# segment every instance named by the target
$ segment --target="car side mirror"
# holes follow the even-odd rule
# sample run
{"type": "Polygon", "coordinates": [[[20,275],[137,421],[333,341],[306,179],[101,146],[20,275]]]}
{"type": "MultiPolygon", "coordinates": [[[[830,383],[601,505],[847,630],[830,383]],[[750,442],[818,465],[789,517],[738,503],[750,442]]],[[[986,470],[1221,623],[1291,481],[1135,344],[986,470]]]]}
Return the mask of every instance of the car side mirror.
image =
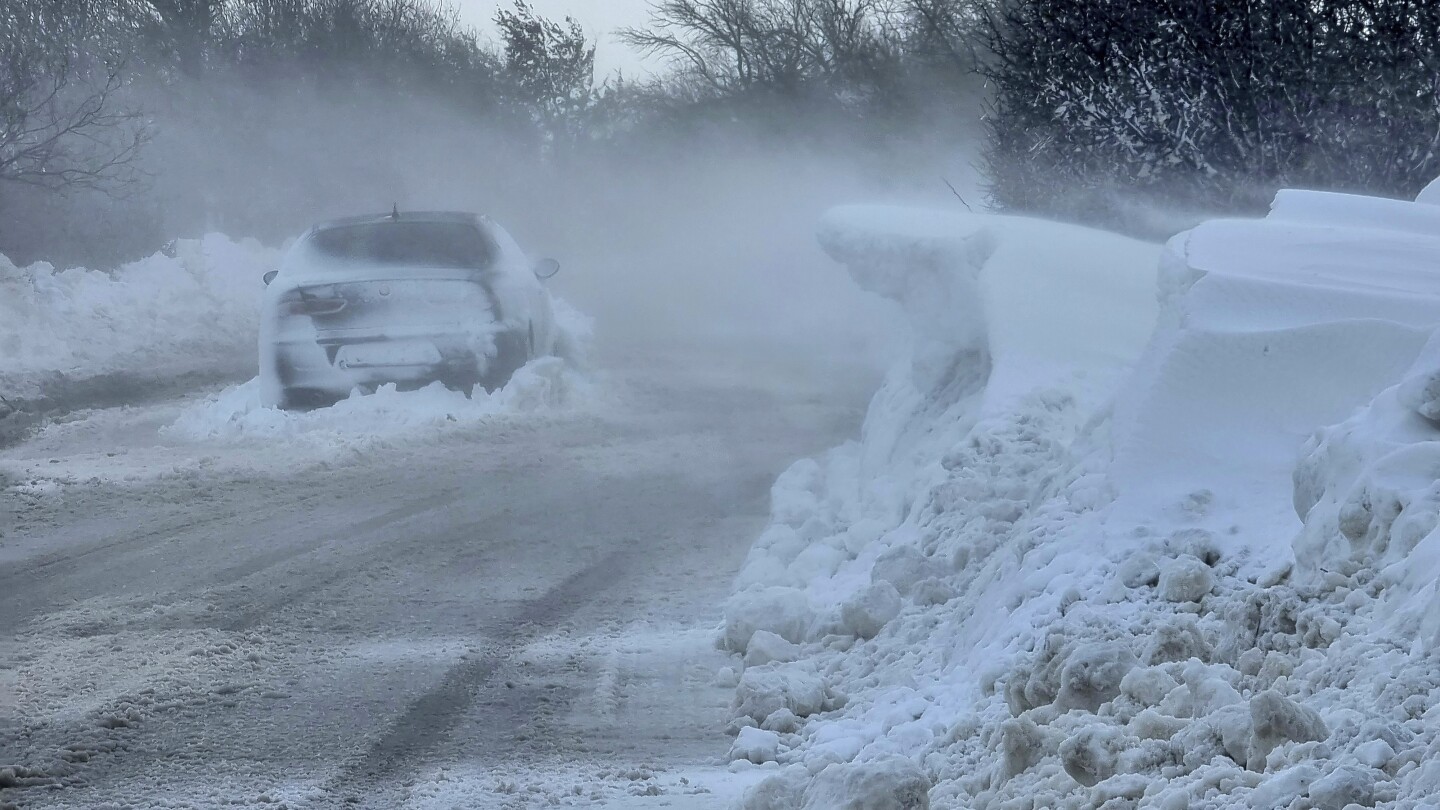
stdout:
{"type": "Polygon", "coordinates": [[[536,262],[532,270],[538,279],[545,280],[551,278],[559,272],[560,268],[560,263],[556,260],[552,258],[544,258],[536,262]]]}
{"type": "Polygon", "coordinates": [[[269,270],[262,277],[263,283],[268,286],[278,275],[278,270],[269,270]]]}

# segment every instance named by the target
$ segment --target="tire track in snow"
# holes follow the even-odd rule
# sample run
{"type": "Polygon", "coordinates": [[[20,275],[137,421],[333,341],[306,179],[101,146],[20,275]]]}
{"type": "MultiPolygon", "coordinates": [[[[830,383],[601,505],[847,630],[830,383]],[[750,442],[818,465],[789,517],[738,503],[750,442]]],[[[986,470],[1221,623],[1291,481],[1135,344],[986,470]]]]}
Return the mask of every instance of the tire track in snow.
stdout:
{"type": "Polygon", "coordinates": [[[81,548],[49,553],[18,564],[0,576],[0,590],[5,590],[9,584],[32,579],[39,574],[56,575],[48,569],[75,565],[94,555],[128,546],[138,545],[154,539],[176,535],[208,525],[231,522],[241,513],[235,510],[205,514],[192,513],[182,520],[137,533],[120,535],[81,548]]]}
{"type": "Polygon", "coordinates": [[[616,587],[622,579],[634,552],[622,549],[609,554],[566,578],[539,596],[522,603],[491,635],[491,651],[467,658],[449,668],[436,686],[415,699],[370,746],[364,756],[343,768],[323,789],[328,795],[344,794],[346,803],[360,803],[367,794],[381,807],[395,807],[395,802],[379,798],[385,793],[385,783],[425,762],[445,742],[476,699],[481,688],[501,670],[512,657],[534,639],[554,629],[603,591],[616,587]]]}
{"type": "MultiPolygon", "coordinates": [[[[90,555],[12,585],[34,596],[85,598],[79,604],[37,606],[71,624],[122,629],[118,651],[104,638],[74,646],[90,658],[100,683],[154,650],[175,652],[147,669],[166,680],[134,728],[107,732],[125,744],[80,764],[69,807],[151,802],[157,796],[202,807],[261,800],[259,791],[301,807],[397,807],[424,799],[435,767],[452,765],[485,781],[469,806],[497,806],[487,773],[591,776],[597,767],[666,762],[677,730],[691,718],[665,705],[676,695],[647,685],[648,703],[633,711],[625,709],[634,662],[628,647],[617,657],[606,637],[563,661],[535,657],[536,642],[552,634],[591,636],[597,618],[618,622],[696,612],[691,585],[729,577],[763,519],[768,485],[789,460],[833,443],[827,406],[804,404],[802,420],[761,394],[645,370],[641,381],[654,390],[625,403],[625,416],[497,432],[461,432],[437,446],[388,448],[324,468],[212,472],[92,492],[78,485],[32,524],[45,532],[24,548],[29,555],[81,550],[118,534],[181,524],[177,508],[223,516],[90,555]],[[611,726],[615,719],[646,726],[644,754],[632,754],[611,726]]],[[[709,728],[687,735],[685,757],[714,756],[709,728]]],[[[74,680],[66,657],[52,654],[54,694],[74,680]]],[[[46,804],[57,797],[38,788],[24,794],[46,804]]],[[[708,611],[718,594],[700,599],[708,611]]]]}
{"type": "MultiPolygon", "coordinates": [[[[206,513],[192,511],[182,519],[132,534],[127,533],[79,548],[44,554],[0,573],[0,594],[13,595],[13,599],[0,601],[0,618],[14,627],[44,611],[45,603],[34,599],[35,582],[53,582],[78,571],[96,555],[145,546],[150,543],[197,532],[208,527],[223,526],[232,531],[243,525],[259,525],[279,514],[304,504],[310,496],[304,495],[262,514],[235,508],[206,513]]],[[[211,587],[229,585],[272,567],[316,551],[342,540],[376,532],[422,514],[446,507],[459,496],[454,490],[407,502],[350,525],[321,533],[310,540],[259,554],[246,561],[214,571],[211,587]]],[[[273,604],[258,606],[230,618],[218,629],[243,630],[260,623],[264,616],[304,596],[300,593],[289,595],[273,604]]],[[[343,576],[338,573],[314,582],[313,592],[343,576]]]]}
{"type": "MultiPolygon", "coordinates": [[[[362,573],[383,565],[403,562],[413,553],[413,547],[408,545],[387,545],[382,543],[370,546],[361,553],[352,552],[346,557],[338,561],[326,572],[309,575],[304,581],[304,587],[294,587],[271,591],[232,607],[226,619],[213,626],[227,632],[245,632],[273,623],[286,611],[308,602],[313,602],[328,589],[355,578],[362,573]]],[[[479,535],[494,525],[494,518],[488,517],[448,527],[440,534],[479,535]]],[[[328,546],[333,538],[328,538],[323,542],[290,556],[296,558],[328,546]]],[[[404,521],[395,519],[390,525],[404,521]]]]}
{"type": "Polygon", "coordinates": [[[69,592],[54,588],[53,584],[68,576],[83,572],[91,557],[104,554],[114,554],[129,549],[146,547],[156,541],[213,526],[227,524],[241,516],[239,511],[228,510],[204,515],[194,513],[186,519],[165,524],[160,527],[131,534],[123,534],[79,549],[50,553],[15,565],[0,575],[0,623],[13,628],[18,627],[49,611],[52,606],[78,600],[92,594],[82,590],[69,592]]]}
{"type": "Polygon", "coordinates": [[[216,571],[214,576],[215,584],[222,585],[233,583],[280,564],[320,549],[338,540],[371,533],[397,524],[422,514],[449,506],[459,495],[453,490],[435,495],[407,502],[380,514],[357,522],[340,530],[324,533],[310,540],[258,555],[242,563],[216,571]]]}

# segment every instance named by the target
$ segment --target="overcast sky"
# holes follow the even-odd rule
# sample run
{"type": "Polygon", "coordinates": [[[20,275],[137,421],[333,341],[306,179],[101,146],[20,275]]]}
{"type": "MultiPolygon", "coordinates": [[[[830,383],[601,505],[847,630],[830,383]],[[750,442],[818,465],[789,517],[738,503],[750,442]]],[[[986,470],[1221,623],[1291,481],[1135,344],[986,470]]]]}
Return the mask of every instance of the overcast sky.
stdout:
{"type": "MultiPolygon", "coordinates": [[[[606,75],[621,67],[630,75],[646,70],[639,58],[613,37],[613,30],[623,27],[643,25],[646,21],[650,0],[529,0],[531,6],[541,15],[559,20],[568,15],[579,21],[589,36],[597,42],[597,72],[606,75]]],[[[465,19],[493,36],[494,28],[492,21],[498,7],[510,8],[513,4],[512,0],[456,0],[465,19]]]]}

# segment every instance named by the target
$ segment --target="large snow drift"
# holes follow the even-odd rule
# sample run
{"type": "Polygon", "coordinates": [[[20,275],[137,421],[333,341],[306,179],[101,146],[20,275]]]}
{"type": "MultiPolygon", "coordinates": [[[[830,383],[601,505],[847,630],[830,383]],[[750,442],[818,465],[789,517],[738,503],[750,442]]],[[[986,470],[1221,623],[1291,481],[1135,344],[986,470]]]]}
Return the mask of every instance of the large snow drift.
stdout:
{"type": "Polygon", "coordinates": [[[1280,544],[1297,528],[1290,502],[1290,473],[1299,444],[1318,427],[1339,421],[1403,374],[1440,318],[1440,274],[1437,262],[1440,209],[1409,203],[1333,194],[1281,191],[1266,220],[1210,222],[1172,240],[1161,263],[1160,290],[1165,316],[1139,372],[1117,400],[1115,463],[1110,476],[1121,496],[1115,510],[1138,526],[1163,509],[1196,497],[1206,502],[1191,524],[1239,540],[1231,550],[1245,558],[1253,534],[1270,534],[1280,544]]]}
{"type": "Polygon", "coordinates": [[[44,393],[47,384],[119,374],[155,379],[191,373],[226,374],[253,367],[263,273],[277,262],[277,253],[251,240],[234,241],[218,234],[195,240],[176,240],[172,256],[159,253],[108,272],[81,268],[58,270],[42,262],[21,269],[0,256],[0,395],[24,400],[44,393]]]}
{"type": "Polygon", "coordinates": [[[1210,222],[1159,247],[1052,222],[877,208],[838,209],[821,225],[820,241],[865,288],[902,302],[915,328],[914,352],[893,369],[872,403],[860,440],[791,467],[774,486],[774,521],[753,547],[727,607],[722,644],[737,654],[736,765],[775,771],[747,795],[746,807],[987,808],[1426,807],[1440,792],[1440,598],[1435,589],[1440,501],[1440,341],[1421,353],[1440,317],[1440,207],[1318,193],[1283,192],[1266,220],[1210,222]]]}

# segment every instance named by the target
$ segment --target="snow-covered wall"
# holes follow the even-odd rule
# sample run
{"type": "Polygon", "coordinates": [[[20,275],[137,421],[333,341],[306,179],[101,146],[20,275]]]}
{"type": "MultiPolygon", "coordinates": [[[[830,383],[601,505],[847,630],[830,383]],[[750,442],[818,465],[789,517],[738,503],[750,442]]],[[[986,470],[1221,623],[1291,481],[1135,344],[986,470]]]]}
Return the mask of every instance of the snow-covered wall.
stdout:
{"type": "MultiPolygon", "coordinates": [[[[1440,318],[1440,278],[1435,234],[1440,234],[1440,208],[1350,195],[1283,191],[1265,220],[1224,220],[1207,223],[1172,240],[1161,264],[1160,291],[1165,315],[1140,368],[1116,399],[1115,462],[1109,475],[1120,495],[1112,525],[1128,521],[1139,527],[1164,510],[1186,509],[1192,526],[1214,532],[1229,552],[1248,557],[1253,537],[1269,534],[1281,545],[1300,526],[1290,503],[1290,475],[1298,447],[1315,428],[1342,420],[1403,374],[1440,318]]],[[[1262,566],[1271,559],[1267,550],[1254,558],[1262,566]]]]}
{"type": "MultiPolygon", "coordinates": [[[[871,405],[859,443],[836,449],[823,462],[799,462],[775,487],[776,522],[757,543],[739,580],[742,588],[758,585],[814,586],[812,595],[823,600],[845,593],[849,575],[867,577],[871,559],[853,559],[862,548],[873,556],[885,547],[914,545],[907,516],[916,495],[947,481],[977,424],[1000,425],[1021,413],[1070,437],[1107,402],[1106,395],[1140,354],[1153,327],[1156,308],[1153,295],[1157,247],[1097,231],[1036,220],[944,214],[892,208],[848,208],[832,212],[821,227],[821,244],[846,264],[862,287],[899,301],[910,314],[915,334],[912,356],[892,369],[871,405]],[[901,534],[878,538],[871,535],[896,529],[901,534]]],[[[996,475],[981,483],[996,486],[996,475]]]]}
{"type": "Polygon", "coordinates": [[[177,240],[172,257],[160,253],[107,272],[80,268],[58,270],[42,262],[21,269],[0,256],[0,396],[23,399],[41,395],[48,384],[61,380],[81,380],[116,373],[152,378],[189,373],[239,372],[254,366],[262,274],[278,262],[278,254],[249,239],[237,242],[217,234],[198,240],[177,240]]]}
{"type": "Polygon", "coordinates": [[[863,287],[901,302],[915,327],[914,353],[894,368],[872,403],[860,440],[794,466],[774,485],[774,521],[753,547],[728,606],[722,643],[736,654],[735,759],[774,771],[747,795],[747,808],[924,807],[1422,807],[1440,788],[1440,674],[1431,652],[1440,620],[1435,591],[1440,430],[1429,422],[1440,380],[1440,348],[1420,353],[1440,314],[1440,207],[1286,191],[1266,220],[1211,222],[1160,247],[1051,222],[885,209],[838,209],[821,225],[820,241],[863,287]]]}

